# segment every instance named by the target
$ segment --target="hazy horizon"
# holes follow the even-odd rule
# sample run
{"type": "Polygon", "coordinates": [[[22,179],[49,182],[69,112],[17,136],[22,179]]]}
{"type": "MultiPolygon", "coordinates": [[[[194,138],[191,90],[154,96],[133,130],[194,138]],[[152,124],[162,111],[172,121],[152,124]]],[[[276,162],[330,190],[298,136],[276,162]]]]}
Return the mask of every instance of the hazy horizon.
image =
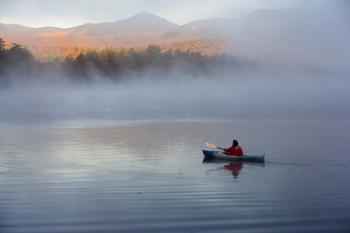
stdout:
{"type": "Polygon", "coordinates": [[[190,1],[186,1],[182,0],[175,3],[161,0],[153,1],[135,0],[126,2],[122,1],[110,1],[112,0],[98,1],[94,0],[82,1],[76,0],[72,2],[67,0],[47,3],[47,1],[37,0],[22,0],[8,1],[0,0],[0,22],[7,24],[18,24],[33,27],[40,27],[49,26],[63,28],[67,28],[87,23],[93,23],[112,22],[123,19],[142,12],[148,12],[167,19],[177,24],[182,25],[197,20],[211,18],[238,18],[251,12],[258,9],[280,9],[293,7],[303,5],[301,1],[297,1],[286,0],[280,1],[272,0],[258,1],[254,0],[248,2],[240,0],[232,1],[227,0],[215,1],[200,1],[196,0],[190,1]]]}
{"type": "Polygon", "coordinates": [[[340,0],[133,0],[128,1],[114,0],[0,0],[0,233],[7,233],[84,233],[138,232],[149,233],[177,232],[186,233],[240,232],[251,233],[350,232],[350,175],[350,101],[350,1],[340,0]],[[238,140],[242,152],[228,154],[234,139],[238,140]],[[30,28],[2,23],[13,23],[34,27],[30,28]],[[46,25],[60,28],[36,28],[46,25]]]}

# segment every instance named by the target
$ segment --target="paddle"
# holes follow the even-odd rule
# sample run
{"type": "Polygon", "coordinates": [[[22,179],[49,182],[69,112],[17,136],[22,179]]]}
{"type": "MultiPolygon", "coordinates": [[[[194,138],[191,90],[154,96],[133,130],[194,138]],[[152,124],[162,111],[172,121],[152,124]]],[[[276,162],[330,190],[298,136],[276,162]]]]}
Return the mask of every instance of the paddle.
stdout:
{"type": "Polygon", "coordinates": [[[225,150],[224,149],[213,144],[209,143],[205,143],[205,145],[209,148],[213,148],[221,150],[225,150]]]}

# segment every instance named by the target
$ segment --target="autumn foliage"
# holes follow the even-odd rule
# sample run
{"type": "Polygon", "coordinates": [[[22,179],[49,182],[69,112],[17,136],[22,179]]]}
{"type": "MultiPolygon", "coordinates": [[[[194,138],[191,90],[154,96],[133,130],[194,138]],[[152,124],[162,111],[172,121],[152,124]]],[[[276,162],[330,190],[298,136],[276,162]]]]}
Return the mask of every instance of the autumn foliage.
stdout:
{"type": "Polygon", "coordinates": [[[118,50],[110,48],[97,51],[95,50],[88,50],[84,52],[80,52],[76,57],[69,56],[64,59],[57,59],[51,62],[41,62],[35,59],[29,50],[17,44],[13,44],[9,49],[6,49],[5,42],[0,38],[0,75],[5,76],[10,76],[15,74],[33,77],[41,77],[46,74],[50,75],[57,74],[61,76],[79,80],[83,79],[88,80],[97,77],[102,77],[117,80],[123,77],[129,76],[151,71],[152,72],[165,73],[175,70],[196,75],[202,75],[221,67],[237,67],[242,65],[242,62],[232,56],[218,55],[207,56],[197,52],[174,50],[163,50],[158,46],[153,45],[146,48],[137,50],[131,49],[124,49],[118,50]]]}

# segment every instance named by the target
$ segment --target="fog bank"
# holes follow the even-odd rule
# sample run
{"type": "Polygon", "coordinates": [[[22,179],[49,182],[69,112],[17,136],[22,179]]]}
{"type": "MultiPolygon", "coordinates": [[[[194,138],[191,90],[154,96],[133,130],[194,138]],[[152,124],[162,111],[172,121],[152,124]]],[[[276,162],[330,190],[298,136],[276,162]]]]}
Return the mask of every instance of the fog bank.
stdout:
{"type": "Polygon", "coordinates": [[[350,118],[350,103],[346,100],[350,99],[350,80],[344,77],[275,74],[271,75],[233,74],[229,73],[223,76],[200,78],[195,78],[179,74],[177,78],[145,77],[126,82],[115,83],[107,81],[102,81],[92,84],[73,85],[69,84],[30,84],[15,86],[0,91],[0,121],[4,123],[24,123],[57,122],[73,120],[133,120],[156,119],[231,119],[238,118],[251,119],[256,118],[350,118]]]}

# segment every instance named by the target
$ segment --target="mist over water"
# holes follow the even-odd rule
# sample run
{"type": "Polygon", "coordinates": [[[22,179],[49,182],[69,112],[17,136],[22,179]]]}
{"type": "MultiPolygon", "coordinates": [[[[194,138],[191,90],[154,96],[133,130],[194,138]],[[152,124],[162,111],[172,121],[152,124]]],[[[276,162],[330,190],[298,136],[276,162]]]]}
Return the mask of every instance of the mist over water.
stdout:
{"type": "Polygon", "coordinates": [[[125,120],[142,119],[223,119],[246,118],[250,119],[265,118],[346,118],[350,116],[350,104],[346,100],[350,98],[350,82],[347,77],[327,76],[319,76],[307,74],[298,74],[264,73],[260,75],[254,74],[237,74],[224,72],[213,77],[193,77],[179,73],[175,76],[147,77],[141,77],[117,83],[108,81],[100,81],[93,83],[65,83],[55,82],[50,84],[36,83],[23,83],[2,89],[0,93],[0,117],[2,122],[24,122],[37,123],[49,121],[81,120],[98,119],[104,120],[113,119],[125,120]]]}
{"type": "MultiPolygon", "coordinates": [[[[234,68],[226,65],[202,66],[196,59],[189,66],[181,59],[178,67],[154,69],[147,65],[124,75],[105,77],[89,64],[82,71],[92,78],[69,76],[60,61],[51,63],[33,63],[37,70],[26,75],[15,64],[11,73],[0,81],[0,233],[17,233],[40,232],[46,233],[175,232],[267,232],[271,233],[292,232],[350,232],[350,179],[349,175],[350,159],[350,84],[348,63],[350,56],[347,39],[349,35],[346,9],[334,15],[334,4],[323,4],[314,8],[320,1],[308,1],[308,11],[301,14],[292,10],[273,12],[272,18],[260,16],[270,12],[263,10],[252,18],[243,19],[243,24],[231,33],[238,42],[243,42],[237,50],[244,58],[250,57],[255,62],[246,64],[237,59],[234,68]],[[266,163],[258,164],[235,162],[204,162],[202,152],[205,141],[227,148],[237,138],[245,154],[260,155],[266,153],[266,163]],[[33,77],[38,71],[41,76],[33,77]]],[[[345,7],[345,1],[334,1],[345,7]]]]}

